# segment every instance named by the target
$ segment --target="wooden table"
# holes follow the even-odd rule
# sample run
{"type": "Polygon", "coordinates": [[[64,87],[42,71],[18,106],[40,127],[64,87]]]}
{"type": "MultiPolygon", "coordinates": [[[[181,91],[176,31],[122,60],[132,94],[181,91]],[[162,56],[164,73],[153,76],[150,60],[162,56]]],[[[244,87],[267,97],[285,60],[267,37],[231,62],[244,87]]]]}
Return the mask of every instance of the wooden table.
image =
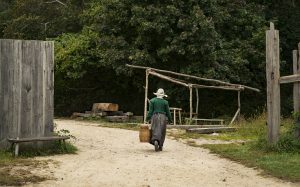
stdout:
{"type": "Polygon", "coordinates": [[[172,114],[173,112],[173,125],[176,125],[176,110],[178,112],[179,122],[180,126],[182,124],[181,117],[181,113],[182,109],[180,108],[171,107],[169,108],[171,112],[172,114]]]}

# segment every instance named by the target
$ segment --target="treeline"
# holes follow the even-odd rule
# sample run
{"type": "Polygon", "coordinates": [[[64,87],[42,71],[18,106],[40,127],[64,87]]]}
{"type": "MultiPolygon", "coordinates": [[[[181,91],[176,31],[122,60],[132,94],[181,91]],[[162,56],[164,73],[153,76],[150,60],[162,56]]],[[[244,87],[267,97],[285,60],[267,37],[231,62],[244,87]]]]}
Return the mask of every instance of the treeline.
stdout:
{"type": "MultiPolygon", "coordinates": [[[[281,68],[282,74],[290,74],[292,65],[291,55],[300,40],[300,23],[298,19],[300,15],[299,2],[295,0],[284,1],[258,0],[168,0],[161,1],[137,0],[52,0],[0,0],[0,38],[51,40],[55,40],[55,109],[56,115],[69,115],[74,111],[80,111],[89,110],[93,102],[115,102],[120,104],[121,109],[141,114],[143,110],[144,82],[144,71],[134,70],[125,67],[125,63],[147,66],[196,75],[202,77],[218,79],[247,85],[261,89],[261,93],[246,92],[242,93],[242,113],[250,115],[262,111],[265,107],[266,96],[265,69],[265,31],[268,27],[269,21],[273,21],[280,31],[281,43],[281,68]]],[[[237,94],[229,91],[200,90],[200,114],[204,117],[215,117],[223,115],[232,115],[235,111],[237,94]]],[[[150,93],[161,87],[165,88],[172,106],[188,109],[188,90],[155,78],[150,78],[150,93]]],[[[285,114],[289,114],[292,108],[292,86],[285,86],[282,90],[282,108],[285,114]]]]}

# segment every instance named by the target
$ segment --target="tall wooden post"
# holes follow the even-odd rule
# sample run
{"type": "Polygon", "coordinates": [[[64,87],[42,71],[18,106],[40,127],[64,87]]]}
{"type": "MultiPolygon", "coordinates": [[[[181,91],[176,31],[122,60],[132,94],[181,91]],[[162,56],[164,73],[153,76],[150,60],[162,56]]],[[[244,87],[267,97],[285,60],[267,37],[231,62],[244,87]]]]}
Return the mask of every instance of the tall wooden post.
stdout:
{"type": "Polygon", "coordinates": [[[193,123],[192,122],[192,116],[193,110],[192,101],[193,103],[192,94],[192,87],[193,86],[189,85],[190,97],[190,111],[189,124],[193,123]]]}
{"type": "Polygon", "coordinates": [[[240,120],[240,116],[241,106],[240,95],[241,91],[239,89],[238,94],[238,110],[239,112],[237,117],[238,121],[240,120]]]}
{"type": "Polygon", "coordinates": [[[147,112],[147,108],[148,94],[148,85],[149,71],[151,70],[147,69],[146,70],[146,78],[145,89],[145,93],[144,108],[144,123],[146,123],[147,112]]]}
{"type": "MultiPolygon", "coordinates": [[[[300,108],[300,83],[298,82],[294,82],[293,89],[293,95],[294,111],[296,115],[295,124],[296,125],[295,132],[295,136],[299,138],[300,138],[300,118],[299,114],[300,108]]],[[[293,74],[300,74],[300,52],[299,54],[298,50],[293,50],[293,74]]],[[[298,46],[299,50],[300,50],[300,42],[298,46]]]]}
{"type": "MultiPolygon", "coordinates": [[[[299,82],[295,82],[293,86],[293,95],[294,107],[294,111],[295,113],[299,112],[300,102],[299,84],[299,82]]],[[[298,56],[298,50],[293,50],[293,74],[297,74],[299,73],[298,56]]]]}
{"type": "Polygon", "coordinates": [[[197,100],[196,107],[196,112],[198,118],[199,108],[199,95],[198,88],[194,89],[196,90],[196,96],[197,100]]]}
{"type": "Polygon", "coordinates": [[[266,33],[266,68],[267,90],[267,113],[268,117],[267,121],[268,127],[268,142],[272,144],[277,143],[279,135],[280,119],[280,85],[279,81],[280,75],[279,69],[280,65],[279,63],[280,59],[279,46],[279,31],[274,29],[274,25],[271,21],[270,25],[270,29],[266,33]]]}

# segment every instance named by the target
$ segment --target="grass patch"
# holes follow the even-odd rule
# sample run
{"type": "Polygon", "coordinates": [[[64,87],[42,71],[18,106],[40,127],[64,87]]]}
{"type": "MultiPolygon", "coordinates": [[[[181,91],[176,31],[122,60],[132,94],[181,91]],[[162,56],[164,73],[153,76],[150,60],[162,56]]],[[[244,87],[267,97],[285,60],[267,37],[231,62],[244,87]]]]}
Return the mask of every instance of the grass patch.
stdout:
{"type": "Polygon", "coordinates": [[[267,152],[259,149],[255,149],[251,143],[245,144],[230,144],[208,145],[208,144],[200,146],[202,147],[210,149],[211,152],[216,153],[224,157],[241,163],[249,167],[253,167],[262,169],[264,174],[266,174],[280,178],[286,180],[296,182],[300,182],[300,154],[296,152],[289,153],[279,152],[267,152]]]}
{"type": "MultiPolygon", "coordinates": [[[[75,154],[77,150],[75,146],[68,142],[67,141],[65,146],[57,141],[55,141],[48,144],[42,148],[24,148],[20,149],[19,157],[15,158],[12,152],[4,151],[0,151],[0,185],[11,186],[19,186],[24,185],[28,183],[34,183],[41,182],[50,178],[47,176],[39,176],[32,173],[31,170],[38,168],[43,168],[47,167],[49,160],[44,161],[40,161],[32,159],[32,157],[39,156],[46,156],[60,154],[75,154]]],[[[22,144],[21,147],[22,148],[22,144]]]]}
{"type": "Polygon", "coordinates": [[[46,161],[39,161],[31,159],[25,159],[21,157],[19,158],[13,158],[12,153],[4,151],[0,151],[0,185],[11,186],[20,186],[30,182],[30,183],[34,183],[43,181],[48,179],[48,177],[42,176],[38,176],[31,173],[31,168],[43,167],[47,164],[46,161]]]}
{"type": "Polygon", "coordinates": [[[42,156],[48,156],[60,154],[76,154],[77,150],[78,151],[77,147],[72,144],[68,142],[65,143],[65,146],[62,142],[60,145],[59,141],[55,141],[48,143],[45,147],[39,148],[33,148],[21,150],[19,154],[21,158],[22,157],[25,158],[29,157],[42,156]]]}

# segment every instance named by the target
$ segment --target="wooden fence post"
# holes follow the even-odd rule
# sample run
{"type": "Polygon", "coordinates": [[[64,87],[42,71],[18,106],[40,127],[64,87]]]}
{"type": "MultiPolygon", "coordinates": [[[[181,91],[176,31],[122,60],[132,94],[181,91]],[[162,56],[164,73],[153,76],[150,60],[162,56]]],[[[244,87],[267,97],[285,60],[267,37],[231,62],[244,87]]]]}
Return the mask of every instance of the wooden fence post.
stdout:
{"type": "Polygon", "coordinates": [[[193,105],[193,100],[192,96],[193,98],[192,89],[193,89],[191,84],[190,86],[189,84],[190,98],[190,109],[189,124],[193,123],[192,122],[192,118],[193,108],[192,103],[193,105]]]}
{"type": "MultiPolygon", "coordinates": [[[[300,126],[299,128],[300,120],[299,122],[300,118],[299,114],[300,108],[300,84],[299,82],[295,82],[293,86],[293,95],[294,111],[295,115],[296,113],[295,120],[295,126],[296,124],[295,132],[295,136],[298,138],[300,138],[300,126]]],[[[293,74],[299,74],[300,72],[300,42],[298,45],[298,50],[293,50],[293,74]]]]}
{"type": "Polygon", "coordinates": [[[280,65],[279,63],[280,59],[279,46],[279,31],[274,29],[274,25],[271,21],[270,26],[270,30],[266,31],[266,68],[267,90],[267,113],[268,117],[267,121],[268,127],[268,141],[271,145],[277,142],[279,137],[280,117],[280,85],[279,81],[280,75],[279,69],[280,65]]]}

